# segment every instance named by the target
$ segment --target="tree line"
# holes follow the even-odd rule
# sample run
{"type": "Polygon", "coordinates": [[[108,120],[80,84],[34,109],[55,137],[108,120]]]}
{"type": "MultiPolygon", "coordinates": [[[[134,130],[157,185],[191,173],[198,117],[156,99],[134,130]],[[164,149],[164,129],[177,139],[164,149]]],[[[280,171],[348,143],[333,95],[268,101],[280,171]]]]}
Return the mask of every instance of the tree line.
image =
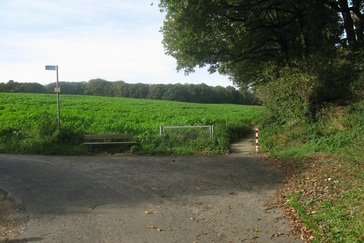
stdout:
{"type": "MultiPolygon", "coordinates": [[[[259,104],[259,100],[247,89],[242,89],[238,90],[231,86],[226,87],[218,86],[214,87],[203,84],[146,84],[140,83],[134,84],[130,84],[123,81],[116,81],[112,82],[102,79],[92,79],[87,82],[60,82],[61,94],[82,95],[89,95],[131,98],[176,101],[198,103],[213,103],[217,104],[224,103],[236,104],[253,105],[259,104]]],[[[54,92],[55,83],[51,83],[47,85],[42,85],[38,83],[21,83],[11,80],[6,83],[0,83],[0,92],[21,93],[46,93],[50,94],[54,92]]]]}

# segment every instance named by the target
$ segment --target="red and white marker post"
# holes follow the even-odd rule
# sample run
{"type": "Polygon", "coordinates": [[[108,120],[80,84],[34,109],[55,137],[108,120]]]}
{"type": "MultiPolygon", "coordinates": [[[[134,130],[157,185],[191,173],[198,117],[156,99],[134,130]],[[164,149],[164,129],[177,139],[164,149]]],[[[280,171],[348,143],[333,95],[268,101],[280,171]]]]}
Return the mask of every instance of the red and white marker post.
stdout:
{"type": "Polygon", "coordinates": [[[258,152],[258,129],[256,129],[256,152],[258,152]]]}

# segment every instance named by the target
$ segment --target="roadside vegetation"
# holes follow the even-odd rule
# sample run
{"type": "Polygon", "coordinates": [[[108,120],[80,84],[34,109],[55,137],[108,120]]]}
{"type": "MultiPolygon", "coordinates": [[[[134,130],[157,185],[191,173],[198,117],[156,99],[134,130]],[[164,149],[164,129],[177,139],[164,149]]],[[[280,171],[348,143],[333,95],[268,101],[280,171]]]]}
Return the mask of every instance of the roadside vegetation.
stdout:
{"type": "Polygon", "coordinates": [[[285,208],[285,214],[293,223],[295,233],[307,242],[364,242],[364,140],[363,136],[364,122],[364,102],[360,101],[347,106],[331,106],[322,110],[316,122],[304,127],[297,126],[270,133],[268,127],[260,133],[261,143],[265,151],[269,151],[269,157],[273,164],[283,169],[287,174],[287,180],[284,187],[278,194],[279,206],[285,208]]]}
{"type": "Polygon", "coordinates": [[[61,125],[59,130],[57,118],[56,96],[44,94],[0,93],[0,153],[18,153],[56,155],[80,155],[98,152],[130,152],[138,154],[221,154],[228,153],[228,147],[230,142],[242,136],[251,129],[251,124],[255,122],[261,113],[261,107],[223,104],[199,104],[179,102],[106,97],[71,95],[60,95],[60,107],[61,125]],[[83,144],[83,134],[133,134],[137,145],[121,147],[101,145],[92,149],[83,144]],[[211,140],[208,128],[197,128],[178,130],[169,129],[165,134],[160,135],[160,126],[200,126],[203,125],[214,125],[214,135],[211,140]]]}

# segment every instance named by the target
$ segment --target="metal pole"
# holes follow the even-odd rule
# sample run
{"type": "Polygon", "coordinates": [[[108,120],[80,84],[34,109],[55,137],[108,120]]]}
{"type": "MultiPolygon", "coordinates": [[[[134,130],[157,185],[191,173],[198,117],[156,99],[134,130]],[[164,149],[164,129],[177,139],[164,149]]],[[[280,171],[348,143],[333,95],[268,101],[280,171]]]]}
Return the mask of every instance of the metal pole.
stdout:
{"type": "MultiPolygon", "coordinates": [[[[58,124],[60,130],[60,113],[59,98],[59,92],[57,92],[57,104],[58,120],[58,124]]],[[[56,86],[58,89],[59,85],[58,70],[58,66],[56,66],[56,73],[57,79],[56,86]]]]}

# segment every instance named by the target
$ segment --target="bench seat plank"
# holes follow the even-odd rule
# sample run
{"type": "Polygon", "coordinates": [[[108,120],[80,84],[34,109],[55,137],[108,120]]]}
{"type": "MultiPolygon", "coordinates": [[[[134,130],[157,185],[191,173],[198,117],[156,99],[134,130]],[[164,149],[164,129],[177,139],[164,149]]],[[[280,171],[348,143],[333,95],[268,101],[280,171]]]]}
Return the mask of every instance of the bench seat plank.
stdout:
{"type": "Polygon", "coordinates": [[[137,142],[133,141],[124,141],[127,140],[132,140],[133,138],[133,134],[103,134],[97,135],[89,134],[85,134],[84,136],[84,140],[90,140],[92,141],[84,142],[84,145],[118,145],[127,144],[131,145],[133,144],[137,144],[137,142]],[[125,140],[123,141],[101,141],[103,140],[125,140]],[[95,140],[99,140],[100,141],[95,141],[95,140]]]}

